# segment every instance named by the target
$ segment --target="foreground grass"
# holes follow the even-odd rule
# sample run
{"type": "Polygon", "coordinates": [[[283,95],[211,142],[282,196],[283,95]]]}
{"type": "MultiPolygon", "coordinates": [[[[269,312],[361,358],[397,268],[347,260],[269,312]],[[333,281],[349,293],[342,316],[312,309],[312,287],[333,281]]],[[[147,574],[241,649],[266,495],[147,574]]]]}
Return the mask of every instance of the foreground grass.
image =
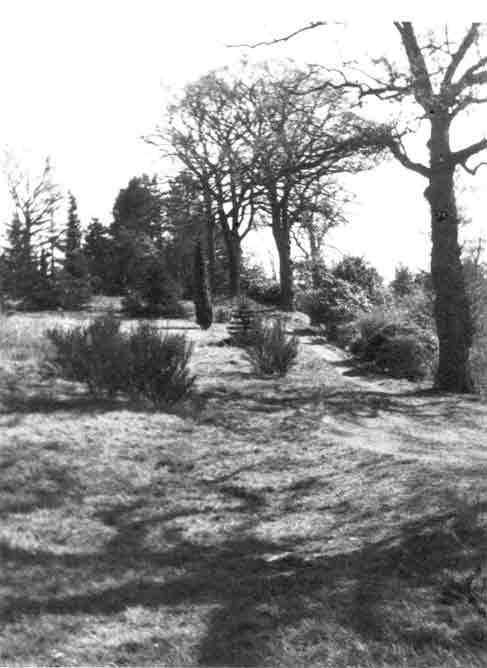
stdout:
{"type": "Polygon", "coordinates": [[[15,315],[24,332],[33,332],[29,356],[18,359],[15,344],[2,357],[0,475],[0,560],[2,564],[0,611],[0,665],[331,666],[483,666],[487,659],[486,595],[481,567],[487,545],[485,529],[487,460],[483,453],[486,411],[478,402],[417,392],[409,383],[369,383],[343,377],[319,358],[320,348],[303,342],[298,366],[283,380],[253,379],[240,351],[215,345],[226,333],[222,324],[207,332],[187,330],[196,341],[194,368],[199,378],[194,398],[170,415],[121,402],[93,403],[79,387],[57,381],[41,380],[35,367],[44,350],[39,333],[54,320],[15,315]]]}

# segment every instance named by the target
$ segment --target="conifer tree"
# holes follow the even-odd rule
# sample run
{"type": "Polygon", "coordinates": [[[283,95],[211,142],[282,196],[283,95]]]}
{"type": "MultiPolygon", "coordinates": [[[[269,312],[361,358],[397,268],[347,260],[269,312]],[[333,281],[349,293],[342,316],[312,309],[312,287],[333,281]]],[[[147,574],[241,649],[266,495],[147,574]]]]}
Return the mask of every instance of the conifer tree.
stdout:
{"type": "Polygon", "coordinates": [[[69,192],[68,218],[66,230],[65,252],[64,269],[67,273],[73,276],[79,277],[80,269],[81,235],[81,226],[77,210],[77,203],[73,194],[69,192]]]}
{"type": "Polygon", "coordinates": [[[207,329],[212,325],[213,315],[207,262],[201,240],[198,240],[195,246],[194,267],[194,300],[196,312],[196,318],[197,322],[202,329],[207,329]]]}
{"type": "Polygon", "coordinates": [[[114,242],[109,236],[108,228],[103,225],[98,218],[93,218],[89,224],[84,238],[83,251],[94,292],[99,293],[112,293],[112,277],[113,271],[112,267],[114,252],[114,242]]]}
{"type": "Polygon", "coordinates": [[[35,281],[35,264],[30,239],[23,226],[19,215],[16,211],[7,230],[8,245],[5,254],[5,290],[15,299],[25,297],[28,293],[35,281]]]}

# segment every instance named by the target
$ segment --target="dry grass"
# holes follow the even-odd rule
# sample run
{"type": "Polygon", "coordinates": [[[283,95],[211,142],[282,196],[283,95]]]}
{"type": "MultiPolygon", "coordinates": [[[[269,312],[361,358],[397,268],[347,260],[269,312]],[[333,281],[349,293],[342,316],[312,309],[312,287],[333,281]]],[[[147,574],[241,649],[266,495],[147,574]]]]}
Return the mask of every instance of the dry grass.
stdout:
{"type": "Polygon", "coordinates": [[[344,377],[337,366],[323,361],[323,348],[303,339],[298,364],[285,379],[254,379],[240,350],[216,344],[227,334],[224,324],[203,332],[182,321],[160,325],[183,327],[196,342],[193,366],[199,378],[194,397],[172,414],[144,410],[127,402],[93,403],[80,388],[58,381],[42,381],[35,368],[44,347],[38,333],[54,325],[53,316],[33,317],[26,315],[9,318],[30,342],[9,332],[2,355],[0,477],[0,558],[2,565],[0,612],[0,665],[329,666],[485,666],[487,625],[483,606],[487,599],[477,568],[485,555],[487,496],[485,441],[486,408],[477,401],[428,394],[404,382],[344,377]],[[16,343],[30,355],[18,360],[16,343]]]}

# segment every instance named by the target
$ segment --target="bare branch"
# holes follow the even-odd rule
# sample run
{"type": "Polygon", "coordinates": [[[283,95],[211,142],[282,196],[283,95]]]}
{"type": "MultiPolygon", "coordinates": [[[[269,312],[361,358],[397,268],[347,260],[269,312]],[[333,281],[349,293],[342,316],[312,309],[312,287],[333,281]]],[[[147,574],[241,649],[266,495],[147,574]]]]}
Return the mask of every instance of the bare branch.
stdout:
{"type": "Polygon", "coordinates": [[[468,68],[458,81],[452,85],[452,90],[455,95],[459,94],[467,87],[480,84],[487,82],[487,73],[485,70],[478,72],[487,65],[487,56],[479,59],[477,63],[468,68]]]}
{"type": "Polygon", "coordinates": [[[458,49],[452,57],[452,59],[447,68],[441,85],[441,92],[445,91],[452,81],[452,79],[459,65],[472,45],[478,37],[478,33],[479,23],[472,23],[472,24],[464,38],[458,49]]]}
{"type": "Polygon", "coordinates": [[[405,167],[420,174],[426,178],[430,178],[431,169],[420,163],[412,161],[409,157],[399,141],[391,137],[385,144],[389,149],[395,158],[405,167]]]}
{"type": "Polygon", "coordinates": [[[408,60],[413,80],[413,91],[416,100],[423,108],[427,106],[433,95],[433,91],[430,77],[424,57],[418,44],[416,36],[411,22],[395,22],[394,24],[400,35],[408,60]]]}
{"type": "Polygon", "coordinates": [[[340,24],[343,22],[314,21],[307,25],[294,31],[293,32],[281,37],[275,38],[269,41],[263,41],[255,43],[249,43],[233,44],[225,45],[229,48],[256,48],[262,46],[270,46],[278,43],[285,42],[302,33],[331,23],[336,24],[340,24]]]}
{"type": "Polygon", "coordinates": [[[463,166],[468,171],[465,164],[472,156],[487,148],[487,139],[483,139],[459,151],[452,152],[451,159],[454,164],[459,164],[463,166]]]}
{"type": "Polygon", "coordinates": [[[467,95],[462,98],[452,109],[450,113],[450,118],[452,119],[459,113],[465,109],[472,105],[481,104],[487,103],[487,97],[483,98],[467,95]]]}
{"type": "Polygon", "coordinates": [[[465,165],[467,164],[461,163],[461,165],[466,172],[472,175],[475,175],[478,169],[482,166],[487,166],[487,162],[481,162],[474,167],[475,168],[470,168],[465,165]]]}

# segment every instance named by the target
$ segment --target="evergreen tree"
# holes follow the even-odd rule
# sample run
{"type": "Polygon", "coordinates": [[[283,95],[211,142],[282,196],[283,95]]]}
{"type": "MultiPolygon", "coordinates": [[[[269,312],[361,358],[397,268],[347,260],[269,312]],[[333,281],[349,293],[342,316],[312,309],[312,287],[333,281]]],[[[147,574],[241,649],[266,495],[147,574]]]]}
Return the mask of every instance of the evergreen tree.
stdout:
{"type": "Polygon", "coordinates": [[[194,247],[203,227],[207,251],[209,282],[212,295],[229,293],[228,268],[228,257],[222,231],[216,223],[214,206],[203,197],[198,183],[191,173],[183,170],[172,180],[163,195],[163,250],[164,264],[168,273],[183,289],[183,297],[193,299],[194,277],[194,247]]]}
{"type": "Polygon", "coordinates": [[[114,244],[109,235],[108,229],[102,224],[98,218],[92,218],[85,235],[83,247],[83,252],[86,259],[88,270],[90,276],[93,289],[95,293],[111,293],[113,288],[112,281],[112,268],[114,249],[114,244]]]}
{"type": "Polygon", "coordinates": [[[77,210],[77,203],[73,194],[69,192],[68,218],[66,230],[65,251],[64,270],[69,274],[76,277],[80,277],[79,275],[81,270],[80,263],[81,241],[81,226],[77,210]]]}
{"type": "Polygon", "coordinates": [[[154,253],[161,250],[162,244],[162,199],[157,187],[157,182],[155,177],[151,179],[145,174],[140,177],[135,177],[131,179],[127,187],[121,190],[116,199],[113,210],[113,221],[109,229],[113,240],[113,260],[112,267],[114,288],[119,292],[125,292],[134,287],[140,272],[140,262],[145,256],[153,257],[154,253]]]}
{"type": "Polygon", "coordinates": [[[63,197],[53,180],[50,160],[46,159],[41,175],[33,175],[25,170],[10,157],[7,164],[6,171],[8,188],[15,211],[14,217],[8,231],[8,243],[7,255],[9,292],[15,299],[21,299],[24,305],[36,306],[33,295],[38,293],[40,275],[39,270],[39,257],[43,248],[48,244],[51,252],[51,264],[54,265],[54,251],[60,249],[59,238],[55,222],[55,214],[63,197]]]}
{"type": "Polygon", "coordinates": [[[198,240],[195,246],[194,265],[194,300],[196,312],[196,318],[197,322],[202,329],[207,329],[212,325],[213,315],[209,282],[207,262],[201,241],[198,240]]]}
{"type": "Polygon", "coordinates": [[[7,229],[7,236],[8,244],[5,254],[5,290],[15,299],[21,299],[27,296],[35,283],[36,277],[36,266],[32,250],[29,236],[26,231],[17,212],[15,212],[11,222],[7,229]]]}
{"type": "Polygon", "coordinates": [[[110,232],[114,238],[118,238],[122,231],[129,232],[136,235],[143,235],[149,237],[153,242],[160,243],[161,232],[162,200],[155,176],[151,178],[145,174],[140,177],[133,177],[129,182],[126,188],[121,189],[115,201],[113,212],[113,221],[110,227],[110,232]]]}

